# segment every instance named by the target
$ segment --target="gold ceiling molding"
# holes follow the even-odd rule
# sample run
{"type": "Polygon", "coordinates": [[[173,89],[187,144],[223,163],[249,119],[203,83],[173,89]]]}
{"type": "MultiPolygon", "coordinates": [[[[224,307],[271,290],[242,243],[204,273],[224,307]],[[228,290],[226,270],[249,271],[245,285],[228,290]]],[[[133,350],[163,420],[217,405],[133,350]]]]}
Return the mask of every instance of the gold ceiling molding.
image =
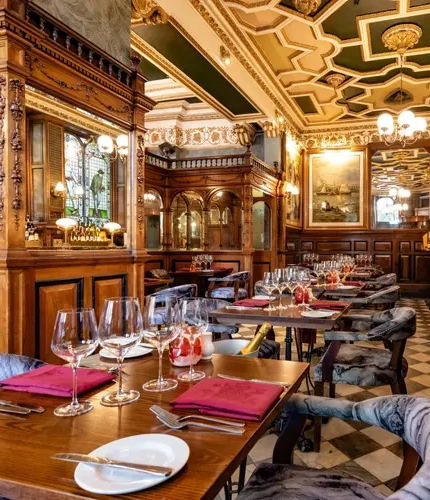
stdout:
{"type": "Polygon", "coordinates": [[[336,90],[345,80],[346,79],[345,75],[337,73],[332,73],[326,77],[326,82],[330,85],[336,90]]]}
{"type": "Polygon", "coordinates": [[[307,16],[317,11],[321,4],[321,0],[293,0],[293,4],[296,9],[300,12],[307,16]]]}
{"type": "Polygon", "coordinates": [[[422,30],[417,24],[401,24],[390,27],[382,35],[382,41],[388,49],[395,51],[399,54],[404,54],[409,49],[413,48],[419,41],[422,35],[422,30]]]}
{"type": "Polygon", "coordinates": [[[184,128],[175,125],[170,127],[164,127],[148,128],[145,137],[145,145],[148,147],[155,147],[164,142],[168,142],[181,148],[194,149],[200,148],[227,147],[240,147],[239,138],[235,126],[194,127],[184,128]]]}
{"type": "Polygon", "coordinates": [[[169,17],[165,11],[152,0],[131,0],[131,14],[132,22],[137,24],[149,26],[151,25],[166,24],[168,21],[169,17]]]}
{"type": "MultiPolygon", "coordinates": [[[[284,105],[274,93],[263,78],[256,72],[252,65],[244,55],[239,50],[224,30],[220,26],[210,13],[205,7],[200,0],[191,0],[191,4],[220,38],[222,41],[240,62],[248,72],[267,94],[271,99],[278,109],[285,117],[290,124],[290,128],[296,133],[299,132],[296,123],[297,115],[293,118],[284,105]]],[[[254,48],[244,36],[242,32],[236,24],[230,22],[228,13],[222,4],[219,0],[212,0],[213,3],[227,21],[241,41],[252,54],[255,58],[259,59],[259,56],[254,48]]],[[[281,93],[287,99],[288,99],[278,81],[272,74],[265,73],[272,83],[281,93]]]]}
{"type": "Polygon", "coordinates": [[[60,119],[80,127],[84,130],[92,132],[101,135],[107,135],[116,137],[127,132],[95,116],[93,117],[87,113],[85,113],[76,108],[56,99],[49,95],[40,93],[26,85],[25,96],[25,105],[32,109],[60,119]]]}

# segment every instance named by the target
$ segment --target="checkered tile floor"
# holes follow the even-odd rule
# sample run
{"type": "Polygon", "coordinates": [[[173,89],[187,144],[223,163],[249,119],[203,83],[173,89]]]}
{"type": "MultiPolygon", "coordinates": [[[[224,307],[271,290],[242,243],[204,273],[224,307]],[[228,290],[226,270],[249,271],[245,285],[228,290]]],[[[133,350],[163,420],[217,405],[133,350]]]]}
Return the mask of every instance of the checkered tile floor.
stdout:
{"type": "MultiPolygon", "coordinates": [[[[322,429],[321,453],[305,453],[295,450],[295,464],[317,468],[324,468],[346,473],[373,486],[383,494],[388,495],[392,492],[402,464],[402,444],[400,439],[387,431],[360,423],[335,419],[331,419],[322,429]]],[[[425,301],[421,299],[402,299],[395,305],[413,307],[417,314],[417,330],[415,336],[408,340],[405,353],[409,366],[407,378],[408,394],[430,398],[430,310],[425,301]]],[[[264,461],[270,462],[276,435],[267,433],[255,446],[248,457],[246,481],[257,464],[264,461]]],[[[364,389],[356,386],[336,385],[336,397],[359,401],[382,395],[391,395],[390,386],[364,389]]],[[[245,338],[252,338],[254,331],[253,327],[247,328],[243,327],[238,336],[245,338]]],[[[284,348],[284,328],[279,328],[276,332],[276,338],[284,348]]],[[[223,500],[225,495],[221,491],[216,500],[223,500]]],[[[309,430],[309,437],[312,438],[313,430],[309,430]]],[[[300,390],[307,390],[304,383],[300,390]]],[[[283,350],[280,359],[285,359],[283,350]]],[[[320,359],[314,356],[313,363],[320,359]]],[[[293,360],[297,354],[293,352],[293,360]]]]}

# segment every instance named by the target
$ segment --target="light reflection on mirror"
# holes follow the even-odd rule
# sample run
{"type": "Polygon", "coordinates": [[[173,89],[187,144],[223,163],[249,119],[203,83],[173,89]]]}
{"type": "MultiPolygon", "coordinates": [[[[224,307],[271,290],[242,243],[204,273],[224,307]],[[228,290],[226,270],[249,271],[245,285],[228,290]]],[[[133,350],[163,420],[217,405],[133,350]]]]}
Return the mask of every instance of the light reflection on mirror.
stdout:
{"type": "Polygon", "coordinates": [[[371,188],[373,212],[373,227],[390,229],[401,228],[428,228],[430,216],[429,209],[429,154],[425,148],[417,148],[376,151],[371,160],[371,188]]]}

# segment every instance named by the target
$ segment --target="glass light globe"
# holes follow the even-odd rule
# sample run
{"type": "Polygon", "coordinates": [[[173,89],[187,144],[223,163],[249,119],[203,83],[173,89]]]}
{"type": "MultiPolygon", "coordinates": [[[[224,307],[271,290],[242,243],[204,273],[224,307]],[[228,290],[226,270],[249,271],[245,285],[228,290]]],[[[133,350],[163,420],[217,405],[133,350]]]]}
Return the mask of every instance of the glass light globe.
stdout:
{"type": "Polygon", "coordinates": [[[75,194],[79,196],[83,195],[84,193],[83,187],[81,185],[77,185],[75,189],[75,194]]]}
{"type": "Polygon", "coordinates": [[[397,189],[395,188],[391,188],[389,191],[389,196],[392,197],[396,197],[397,195],[397,189]]]}
{"type": "Polygon", "coordinates": [[[128,155],[128,144],[129,144],[128,140],[128,136],[126,134],[122,134],[117,137],[116,141],[118,149],[119,154],[124,155],[128,155]]]}
{"type": "Polygon", "coordinates": [[[413,112],[408,110],[406,110],[401,112],[398,118],[398,123],[401,128],[409,129],[410,127],[412,130],[415,120],[415,116],[413,112]]]}
{"type": "Polygon", "coordinates": [[[403,195],[405,198],[409,198],[411,195],[411,194],[410,190],[406,189],[404,189],[404,191],[403,195]]]}
{"type": "Polygon", "coordinates": [[[293,186],[292,195],[298,195],[299,193],[299,188],[297,186],[293,186]]]}
{"type": "Polygon", "coordinates": [[[288,193],[292,193],[293,189],[293,187],[291,183],[288,183],[286,187],[286,192],[288,193]]]}
{"type": "Polygon", "coordinates": [[[406,204],[402,204],[402,208],[400,208],[404,211],[407,211],[409,207],[408,208],[408,204],[404,203],[406,204]]]}
{"type": "Polygon", "coordinates": [[[387,113],[383,113],[378,117],[377,124],[379,131],[380,135],[385,134],[390,135],[393,133],[394,129],[394,124],[393,119],[391,115],[387,113]]]}
{"type": "Polygon", "coordinates": [[[67,218],[62,218],[57,220],[56,221],[56,225],[60,227],[64,230],[66,230],[69,228],[77,225],[77,221],[75,219],[67,218]]]}
{"type": "Polygon", "coordinates": [[[415,117],[414,129],[418,132],[425,132],[425,131],[427,127],[427,123],[424,117],[417,117],[416,119],[415,117]]]}
{"type": "Polygon", "coordinates": [[[114,146],[113,141],[111,137],[106,135],[101,135],[97,140],[97,144],[100,151],[105,154],[109,154],[113,152],[114,146]]]}

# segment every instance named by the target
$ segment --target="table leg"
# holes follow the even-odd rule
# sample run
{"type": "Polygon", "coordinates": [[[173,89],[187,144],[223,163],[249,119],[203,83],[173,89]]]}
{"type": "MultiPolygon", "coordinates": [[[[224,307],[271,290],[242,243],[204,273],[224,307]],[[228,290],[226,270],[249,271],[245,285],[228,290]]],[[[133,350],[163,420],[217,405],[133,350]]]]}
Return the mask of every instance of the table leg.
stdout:
{"type": "Polygon", "coordinates": [[[286,327],[286,334],[285,341],[286,345],[285,358],[287,360],[292,360],[292,340],[293,342],[292,335],[292,328],[290,327],[286,327]]]}

